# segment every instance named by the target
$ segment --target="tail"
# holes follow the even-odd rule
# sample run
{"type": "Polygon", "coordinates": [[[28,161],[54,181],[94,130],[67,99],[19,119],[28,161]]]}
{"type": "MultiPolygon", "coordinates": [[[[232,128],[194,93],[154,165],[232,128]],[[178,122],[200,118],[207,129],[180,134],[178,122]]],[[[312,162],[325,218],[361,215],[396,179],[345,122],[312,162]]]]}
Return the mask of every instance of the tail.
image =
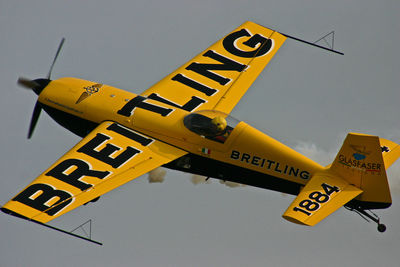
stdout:
{"type": "Polygon", "coordinates": [[[373,209],[386,208],[390,206],[392,202],[386,171],[400,156],[400,146],[393,142],[374,136],[362,134],[349,133],[346,138],[342,147],[330,167],[330,170],[337,174],[352,185],[361,189],[363,193],[356,197],[352,202],[365,209],[373,209]]]}
{"type": "Polygon", "coordinates": [[[349,133],[344,141],[343,145],[332,164],[324,171],[314,174],[308,182],[302,189],[299,194],[282,216],[292,222],[312,226],[318,223],[343,205],[347,208],[356,212],[365,218],[367,218],[377,223],[379,232],[384,232],[386,228],[385,224],[381,224],[378,216],[367,210],[372,209],[388,208],[391,205],[392,201],[386,173],[386,169],[400,157],[400,146],[390,141],[374,136],[361,134],[349,133]]]}

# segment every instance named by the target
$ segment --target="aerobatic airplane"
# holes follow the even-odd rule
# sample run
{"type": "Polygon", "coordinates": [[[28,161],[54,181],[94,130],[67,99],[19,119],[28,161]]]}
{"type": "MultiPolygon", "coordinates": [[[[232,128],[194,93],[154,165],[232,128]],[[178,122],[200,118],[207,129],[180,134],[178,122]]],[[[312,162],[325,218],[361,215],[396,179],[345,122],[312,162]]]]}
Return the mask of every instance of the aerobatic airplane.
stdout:
{"type": "Polygon", "coordinates": [[[283,218],[295,223],[312,226],[343,206],[375,221],[382,233],[386,228],[370,210],[388,208],[392,202],[385,169],[390,167],[400,155],[399,145],[373,135],[349,133],[332,164],[324,167],[247,124],[228,115],[271,59],[289,36],[251,22],[246,22],[239,27],[150,88],[139,95],[104,84],[75,78],[50,79],[50,74],[63,42],[59,47],[47,78],[32,80],[20,78],[19,83],[33,90],[39,96],[33,114],[28,136],[32,135],[41,110],[45,111],[58,123],[83,139],[49,168],[1,208],[3,212],[63,231],[46,223],[84,204],[95,201],[103,194],[161,166],[172,169],[277,191],[298,196],[283,214],[283,218]]]}

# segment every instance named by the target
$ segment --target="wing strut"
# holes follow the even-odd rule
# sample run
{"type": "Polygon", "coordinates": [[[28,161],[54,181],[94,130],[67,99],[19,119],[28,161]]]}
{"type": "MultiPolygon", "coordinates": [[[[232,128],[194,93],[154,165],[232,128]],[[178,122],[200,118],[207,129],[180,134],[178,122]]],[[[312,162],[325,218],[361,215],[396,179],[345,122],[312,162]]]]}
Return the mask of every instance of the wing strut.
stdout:
{"type": "MultiPolygon", "coordinates": [[[[99,245],[103,245],[103,244],[97,241],[93,240],[90,238],[85,237],[80,235],[78,235],[72,232],[69,232],[65,230],[58,228],[55,227],[47,224],[45,224],[41,222],[33,220],[29,220],[36,223],[37,223],[41,225],[57,231],[59,231],[66,234],[82,239],[99,245]]],[[[78,228],[81,227],[85,224],[87,223],[87,222],[79,226],[78,227],[78,228]]],[[[76,230],[77,228],[76,229],[73,230],[76,230]]]]}
{"type": "MultiPolygon", "coordinates": [[[[48,228],[76,237],[99,245],[103,245],[103,244],[97,241],[91,239],[91,220],[88,221],[79,226],[72,231],[70,232],[53,226],[34,220],[28,218],[24,216],[14,212],[5,208],[1,208],[1,212],[2,211],[8,214],[33,222],[48,228]],[[90,223],[90,233],[89,238],[73,233],[74,231],[88,223],[89,221],[90,223]]],[[[84,230],[83,231],[86,233],[84,230]]]]}
{"type": "Polygon", "coordinates": [[[92,224],[92,220],[90,219],[87,221],[75,228],[71,231],[69,232],[72,233],[76,231],[76,230],[81,229],[82,232],[84,232],[87,238],[91,239],[91,234],[92,224]],[[89,233],[87,233],[84,227],[86,225],[89,224],[89,233]]]}
{"type": "Polygon", "coordinates": [[[335,31],[331,31],[331,32],[318,39],[318,40],[313,43],[316,44],[321,41],[323,40],[328,47],[329,48],[332,50],[334,49],[334,37],[335,31]],[[328,38],[332,39],[330,40],[330,42],[328,38]]]}
{"type": "Polygon", "coordinates": [[[332,44],[332,48],[325,47],[317,44],[316,43],[323,39],[332,33],[332,32],[319,39],[319,40],[314,43],[300,39],[296,37],[291,36],[280,32],[280,33],[288,38],[301,42],[308,44],[312,46],[314,46],[328,51],[342,55],[344,55],[344,53],[333,49],[333,41],[332,44]]]}

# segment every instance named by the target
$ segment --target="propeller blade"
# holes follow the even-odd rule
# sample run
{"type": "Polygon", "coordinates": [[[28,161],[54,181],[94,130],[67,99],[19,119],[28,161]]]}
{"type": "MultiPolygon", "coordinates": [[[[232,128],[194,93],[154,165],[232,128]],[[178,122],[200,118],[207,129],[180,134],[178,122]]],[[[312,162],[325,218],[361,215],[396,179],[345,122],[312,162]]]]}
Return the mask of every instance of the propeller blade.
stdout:
{"type": "Polygon", "coordinates": [[[39,86],[40,85],[36,82],[30,79],[23,77],[19,77],[17,83],[21,86],[28,89],[32,89],[39,86]]]}
{"type": "Polygon", "coordinates": [[[49,72],[47,76],[47,79],[50,79],[52,70],[57,59],[60,52],[65,41],[65,37],[64,39],[63,37],[60,43],[55,56],[51,65],[49,72]]]}
{"type": "Polygon", "coordinates": [[[28,139],[30,139],[32,135],[36,125],[42,109],[41,104],[38,102],[36,102],[33,112],[30,124],[28,135],[28,139]]]}

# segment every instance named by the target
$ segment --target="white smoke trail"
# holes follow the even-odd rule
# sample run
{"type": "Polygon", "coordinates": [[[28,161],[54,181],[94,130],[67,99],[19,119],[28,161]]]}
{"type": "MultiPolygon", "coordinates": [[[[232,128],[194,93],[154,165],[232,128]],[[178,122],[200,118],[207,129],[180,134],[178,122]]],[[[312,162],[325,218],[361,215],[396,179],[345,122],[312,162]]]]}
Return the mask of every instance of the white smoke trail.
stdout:
{"type": "Polygon", "coordinates": [[[206,180],[207,177],[199,175],[195,175],[195,174],[191,176],[191,181],[194,185],[201,184],[210,184],[211,182],[211,180],[206,180]]]}
{"type": "Polygon", "coordinates": [[[148,179],[149,183],[162,183],[164,180],[166,174],[166,170],[161,167],[159,167],[153,170],[148,173],[148,179]]]}
{"type": "MultiPolygon", "coordinates": [[[[192,175],[191,180],[191,181],[194,185],[201,184],[211,184],[212,182],[210,179],[206,180],[207,177],[199,175],[192,175]]],[[[223,184],[229,187],[233,188],[237,187],[241,187],[245,186],[245,185],[233,182],[227,181],[219,180],[220,184],[223,184]]]]}
{"type": "Polygon", "coordinates": [[[328,165],[329,164],[334,160],[335,156],[338,151],[339,148],[332,149],[331,151],[326,151],[317,147],[314,143],[302,142],[298,142],[298,143],[294,148],[295,150],[309,158],[324,166],[328,165]]]}
{"type": "Polygon", "coordinates": [[[234,182],[220,180],[219,182],[222,184],[226,185],[228,187],[233,188],[238,187],[242,187],[246,186],[246,185],[234,182]]]}
{"type": "MultiPolygon", "coordinates": [[[[293,148],[300,153],[321,164],[325,166],[331,163],[334,159],[340,148],[339,147],[326,151],[317,147],[314,143],[300,142],[293,148]]],[[[387,171],[387,175],[391,193],[400,196],[400,160],[394,163],[387,171]]],[[[395,137],[392,139],[397,141],[395,137]]]]}

